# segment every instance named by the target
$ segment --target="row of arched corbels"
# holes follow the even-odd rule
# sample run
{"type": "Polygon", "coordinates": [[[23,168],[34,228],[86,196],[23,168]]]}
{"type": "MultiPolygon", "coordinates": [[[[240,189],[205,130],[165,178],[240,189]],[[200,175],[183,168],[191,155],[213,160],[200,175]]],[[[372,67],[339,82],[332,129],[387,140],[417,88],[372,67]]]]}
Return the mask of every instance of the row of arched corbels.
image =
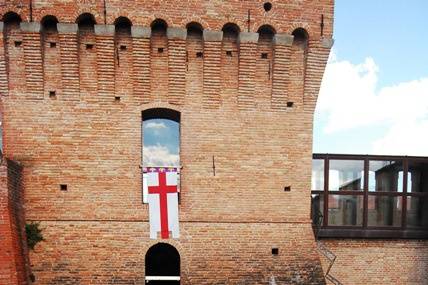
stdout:
{"type": "MultiPolygon", "coordinates": [[[[142,37],[150,37],[151,31],[156,28],[164,29],[172,36],[182,37],[179,32],[190,29],[197,30],[204,33],[204,38],[210,40],[218,38],[218,35],[205,28],[200,22],[192,22],[184,24],[185,28],[169,27],[167,22],[160,18],[154,19],[148,27],[135,25],[126,17],[120,16],[115,20],[113,25],[99,25],[94,15],[87,13],[82,14],[77,17],[75,23],[67,23],[58,25],[59,21],[55,16],[47,15],[42,18],[39,24],[35,22],[23,22],[20,16],[16,13],[12,12],[8,12],[2,18],[5,27],[21,24],[21,28],[29,29],[33,32],[73,32],[79,30],[86,30],[93,31],[97,34],[102,34],[127,33],[133,36],[142,37]]],[[[259,35],[265,39],[269,38],[279,44],[291,45],[293,43],[306,48],[309,38],[308,30],[303,27],[297,27],[290,33],[277,33],[274,27],[270,25],[263,25],[258,28],[256,33],[248,33],[242,32],[241,28],[235,23],[225,23],[222,28],[223,32],[233,34],[241,40],[257,41],[259,35]],[[251,39],[251,34],[254,35],[251,39]]],[[[328,41],[325,47],[331,47],[328,41]]]]}
{"type": "Polygon", "coordinates": [[[39,4],[28,9],[32,3],[23,4],[17,7],[8,5],[2,9],[2,18],[5,23],[11,15],[18,15],[22,21],[31,22],[43,22],[43,18],[54,16],[60,22],[69,23],[73,22],[77,23],[77,19],[85,14],[89,14],[97,24],[114,24],[118,18],[128,18],[134,25],[148,26],[157,19],[162,19],[171,27],[185,27],[188,22],[197,22],[206,30],[220,30],[223,24],[229,22],[235,23],[241,31],[247,31],[256,32],[260,26],[268,25],[274,28],[279,33],[291,34],[296,28],[303,28],[316,39],[323,34],[320,30],[320,17],[326,18],[326,36],[331,37],[332,9],[324,3],[302,3],[302,5],[275,4],[275,9],[268,13],[258,9],[259,3],[251,3],[239,4],[237,8],[233,2],[227,11],[228,3],[218,4],[212,4],[218,10],[218,17],[210,18],[204,9],[198,10],[204,3],[193,8],[194,4],[186,5],[186,0],[180,6],[183,10],[178,13],[167,4],[161,9],[154,7],[149,3],[145,4],[146,9],[142,11],[138,4],[136,10],[131,7],[139,1],[134,1],[128,5],[119,3],[110,3],[108,9],[103,11],[101,5],[87,2],[76,4],[51,1],[54,2],[48,7],[44,7],[39,4]],[[306,13],[308,8],[316,8],[317,13],[306,13]],[[248,7],[249,15],[243,6],[256,6],[248,7]]]}

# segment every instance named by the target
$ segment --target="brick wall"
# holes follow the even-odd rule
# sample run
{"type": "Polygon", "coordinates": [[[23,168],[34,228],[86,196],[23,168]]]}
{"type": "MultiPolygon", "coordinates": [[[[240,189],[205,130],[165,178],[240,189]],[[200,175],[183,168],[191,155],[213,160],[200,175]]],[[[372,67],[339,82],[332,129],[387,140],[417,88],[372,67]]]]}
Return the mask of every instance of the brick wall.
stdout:
{"type": "MultiPolygon", "coordinates": [[[[332,239],[322,239],[326,246],[336,254],[337,258],[331,270],[331,274],[344,284],[377,284],[381,285],[385,284],[428,284],[428,241],[412,240],[374,240],[332,239]]],[[[323,268],[326,268],[327,264],[323,262],[323,268]]]]}
{"type": "Polygon", "coordinates": [[[180,210],[181,239],[170,242],[181,252],[183,284],[212,284],[216,281],[231,284],[265,284],[273,275],[279,283],[320,284],[324,282],[309,219],[310,185],[313,112],[320,83],[331,46],[333,7],[333,0],[274,1],[271,12],[264,12],[262,1],[202,1],[196,4],[192,1],[129,1],[126,6],[119,0],[107,1],[106,17],[99,1],[33,1],[31,16],[27,0],[21,5],[8,4],[0,8],[0,14],[16,11],[24,21],[20,25],[6,21],[3,33],[6,37],[5,60],[9,90],[2,98],[4,106],[4,148],[6,157],[22,162],[24,172],[26,217],[30,221],[41,221],[45,239],[31,255],[33,270],[40,284],[144,284],[144,252],[155,242],[148,238],[148,206],[141,204],[141,111],[156,107],[170,108],[181,112],[181,136],[182,190],[180,210]],[[299,27],[308,31],[309,46],[293,44],[292,32],[299,27]],[[48,33],[40,23],[45,15],[54,15],[59,22],[57,29],[48,33]],[[73,24],[84,11],[92,13],[96,22],[95,26],[87,23],[73,24]],[[133,23],[130,29],[121,30],[114,26],[120,16],[126,17],[133,23]],[[258,31],[262,25],[269,25],[274,34],[270,36],[258,31]],[[320,22],[322,13],[325,20],[324,37],[321,37],[320,22]],[[222,27],[228,23],[235,25],[235,33],[222,27]],[[271,247],[279,247],[279,256],[271,255],[271,247]],[[67,184],[68,191],[60,191],[60,184],[67,184]],[[216,176],[211,167],[215,156],[216,176]],[[291,186],[291,192],[284,192],[284,186],[291,186]]]}
{"type": "Polygon", "coordinates": [[[21,174],[22,169],[20,165],[12,161],[8,161],[0,166],[0,243],[2,246],[0,253],[0,284],[28,284],[29,271],[28,254],[25,239],[25,220],[24,215],[22,193],[23,189],[22,185],[21,174]]]}

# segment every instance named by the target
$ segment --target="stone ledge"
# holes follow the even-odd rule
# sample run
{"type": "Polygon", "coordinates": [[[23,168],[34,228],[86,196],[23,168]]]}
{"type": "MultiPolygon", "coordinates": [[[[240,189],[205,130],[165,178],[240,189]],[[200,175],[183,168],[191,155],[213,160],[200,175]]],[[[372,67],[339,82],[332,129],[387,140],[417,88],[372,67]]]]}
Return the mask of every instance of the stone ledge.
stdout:
{"type": "Polygon", "coordinates": [[[115,26],[113,25],[94,25],[95,35],[104,36],[113,36],[115,32],[115,26]]]}
{"type": "Polygon", "coordinates": [[[68,33],[72,34],[73,33],[77,33],[78,29],[78,25],[73,23],[57,23],[57,27],[58,33],[68,33]]]}
{"type": "Polygon", "coordinates": [[[131,26],[131,33],[132,37],[139,38],[145,38],[147,39],[151,37],[151,29],[150,27],[138,26],[131,26]]]}
{"type": "Polygon", "coordinates": [[[204,30],[203,33],[203,37],[204,41],[210,42],[217,41],[222,41],[223,37],[223,32],[221,31],[216,31],[204,30]]]}
{"type": "Polygon", "coordinates": [[[239,43],[257,43],[258,41],[259,35],[258,33],[246,32],[241,32],[239,35],[239,43]]]}
{"type": "Polygon", "coordinates": [[[20,29],[24,32],[35,33],[39,33],[41,30],[41,26],[39,22],[21,22],[20,25],[20,29]]]}
{"type": "Polygon", "coordinates": [[[285,34],[277,34],[274,36],[274,40],[273,40],[275,45],[280,45],[291,46],[293,43],[294,37],[293,35],[285,34]]]}
{"type": "Polygon", "coordinates": [[[3,31],[4,27],[4,23],[2,22],[0,22],[0,32],[3,31]]]}
{"type": "Polygon", "coordinates": [[[324,48],[332,48],[332,47],[334,44],[334,39],[330,38],[331,39],[327,38],[322,38],[321,41],[321,46],[324,48]]]}
{"type": "Polygon", "coordinates": [[[187,29],[181,28],[179,28],[171,27],[167,29],[167,38],[170,39],[186,40],[187,36],[187,29]]]}

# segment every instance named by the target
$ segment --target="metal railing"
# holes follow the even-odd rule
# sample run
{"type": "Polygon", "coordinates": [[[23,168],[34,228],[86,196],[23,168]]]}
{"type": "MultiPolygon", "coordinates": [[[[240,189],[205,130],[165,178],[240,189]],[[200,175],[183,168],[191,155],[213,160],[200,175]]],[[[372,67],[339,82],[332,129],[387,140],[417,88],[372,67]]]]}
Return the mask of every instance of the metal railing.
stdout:
{"type": "Polygon", "coordinates": [[[317,212],[313,219],[313,226],[314,234],[317,244],[318,251],[328,260],[328,266],[325,274],[325,278],[331,282],[332,284],[339,285],[343,285],[340,281],[330,274],[331,268],[332,268],[337,257],[331,250],[326,247],[324,243],[320,240],[319,239],[318,235],[322,224],[323,224],[323,216],[321,212],[317,210],[317,212]]]}

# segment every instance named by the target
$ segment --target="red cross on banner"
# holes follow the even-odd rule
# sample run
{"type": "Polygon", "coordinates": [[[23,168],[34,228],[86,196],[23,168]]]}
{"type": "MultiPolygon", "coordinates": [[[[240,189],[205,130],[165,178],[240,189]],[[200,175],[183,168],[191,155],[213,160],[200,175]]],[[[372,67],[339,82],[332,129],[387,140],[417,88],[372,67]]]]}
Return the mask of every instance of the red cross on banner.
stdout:
{"type": "Polygon", "coordinates": [[[147,180],[148,190],[148,196],[150,220],[150,238],[156,238],[159,231],[162,239],[166,239],[170,238],[170,231],[172,234],[173,238],[178,238],[179,233],[178,228],[178,197],[177,176],[177,172],[169,172],[161,168],[160,171],[153,172],[149,172],[147,180]]]}

